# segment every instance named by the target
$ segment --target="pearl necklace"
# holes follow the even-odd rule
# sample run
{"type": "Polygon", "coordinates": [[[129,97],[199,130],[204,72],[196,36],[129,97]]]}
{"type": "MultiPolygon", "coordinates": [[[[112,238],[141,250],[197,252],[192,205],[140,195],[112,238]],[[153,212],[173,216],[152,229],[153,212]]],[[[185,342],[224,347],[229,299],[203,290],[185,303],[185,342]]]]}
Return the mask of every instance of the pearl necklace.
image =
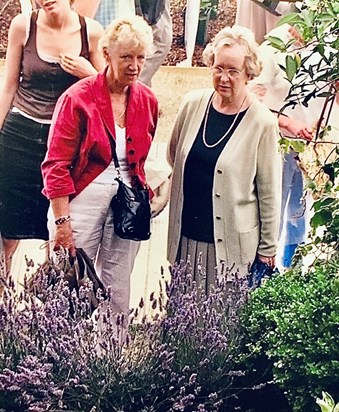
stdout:
{"type": "Polygon", "coordinates": [[[204,145],[208,148],[213,148],[215,147],[225,139],[232,129],[238,118],[242,108],[246,100],[247,96],[246,94],[237,113],[232,123],[225,133],[224,134],[218,141],[213,144],[208,144],[206,140],[206,134],[207,122],[210,109],[213,99],[214,95],[213,95],[208,104],[208,106],[205,113],[203,130],[202,134],[202,138],[204,145]]]}

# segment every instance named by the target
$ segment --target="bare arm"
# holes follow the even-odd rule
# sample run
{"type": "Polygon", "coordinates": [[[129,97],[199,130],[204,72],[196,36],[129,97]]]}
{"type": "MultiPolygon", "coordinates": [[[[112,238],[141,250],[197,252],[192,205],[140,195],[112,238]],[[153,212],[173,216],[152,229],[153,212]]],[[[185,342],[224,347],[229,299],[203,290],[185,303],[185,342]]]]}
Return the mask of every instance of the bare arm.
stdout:
{"type": "Polygon", "coordinates": [[[94,18],[95,15],[97,11],[100,1],[101,0],[75,0],[73,4],[73,6],[77,13],[83,16],[88,16],[86,17],[94,18]]]}
{"type": "Polygon", "coordinates": [[[281,114],[278,118],[279,127],[284,130],[285,130],[294,137],[295,137],[307,140],[312,140],[312,127],[310,127],[304,122],[297,119],[282,115],[281,114]]]}
{"type": "Polygon", "coordinates": [[[10,27],[8,37],[8,47],[6,57],[6,71],[3,86],[0,95],[0,129],[2,127],[4,120],[13,102],[14,96],[19,84],[21,63],[22,57],[22,52],[26,36],[26,16],[20,14],[13,19],[10,27]]]}
{"type": "Polygon", "coordinates": [[[98,47],[99,40],[103,34],[103,29],[100,23],[86,17],[87,28],[89,39],[89,49],[90,57],[88,61],[83,57],[79,56],[75,56],[70,54],[62,54],[60,62],[61,67],[67,72],[81,79],[90,75],[93,75],[104,68],[106,64],[102,53],[98,47]]]}
{"type": "Polygon", "coordinates": [[[106,62],[104,58],[102,50],[99,49],[99,41],[103,34],[104,34],[104,30],[100,23],[94,20],[86,18],[89,36],[90,61],[97,71],[101,70],[106,66],[106,62]]]}

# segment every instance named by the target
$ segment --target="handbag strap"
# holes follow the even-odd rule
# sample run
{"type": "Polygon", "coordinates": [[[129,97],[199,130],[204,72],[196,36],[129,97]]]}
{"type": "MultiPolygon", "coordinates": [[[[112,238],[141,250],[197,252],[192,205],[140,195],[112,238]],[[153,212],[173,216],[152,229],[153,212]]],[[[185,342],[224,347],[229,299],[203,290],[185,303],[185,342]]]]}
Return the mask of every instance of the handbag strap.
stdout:
{"type": "Polygon", "coordinates": [[[116,150],[116,144],[114,139],[111,133],[107,127],[105,123],[104,125],[109,138],[111,148],[112,156],[114,163],[116,171],[117,171],[118,179],[122,180],[120,172],[120,166],[117,155],[116,150]]]}

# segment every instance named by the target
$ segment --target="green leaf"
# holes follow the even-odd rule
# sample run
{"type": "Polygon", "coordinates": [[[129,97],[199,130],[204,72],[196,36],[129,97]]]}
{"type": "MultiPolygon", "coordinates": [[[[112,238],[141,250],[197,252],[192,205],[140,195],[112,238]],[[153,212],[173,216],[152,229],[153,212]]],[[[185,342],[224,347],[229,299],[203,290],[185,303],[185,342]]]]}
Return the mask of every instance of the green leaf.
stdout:
{"type": "Polygon", "coordinates": [[[311,219],[311,224],[312,228],[316,228],[322,226],[323,226],[331,222],[332,218],[332,213],[326,210],[320,210],[320,211],[314,214],[314,215],[311,219]]]}
{"type": "Polygon", "coordinates": [[[286,66],[285,69],[287,78],[291,83],[297,71],[298,65],[296,60],[294,56],[288,55],[286,58],[285,62],[286,66]]]}
{"type": "Polygon", "coordinates": [[[316,188],[316,184],[313,180],[309,180],[305,182],[305,187],[306,189],[315,190],[316,188]]]}
{"type": "Polygon", "coordinates": [[[303,19],[301,18],[299,13],[290,13],[292,14],[288,14],[283,17],[278,21],[277,26],[280,26],[287,23],[291,25],[294,25],[298,23],[302,24],[303,23],[303,19]]]}
{"type": "Polygon", "coordinates": [[[290,145],[293,149],[295,151],[299,153],[300,153],[304,152],[306,145],[305,141],[301,140],[297,140],[293,139],[290,141],[290,145]]]}
{"type": "Polygon", "coordinates": [[[336,199],[332,197],[327,197],[316,201],[315,203],[314,201],[313,208],[315,212],[316,212],[322,209],[326,208],[335,202],[336,202],[336,199]]]}
{"type": "Polygon", "coordinates": [[[316,96],[318,97],[322,97],[324,98],[332,96],[332,93],[330,92],[323,92],[321,93],[320,93],[316,96]]]}
{"type": "Polygon", "coordinates": [[[286,50],[286,46],[284,41],[277,37],[272,36],[268,36],[267,39],[270,43],[270,45],[277,49],[281,51],[285,51],[286,50]]]}

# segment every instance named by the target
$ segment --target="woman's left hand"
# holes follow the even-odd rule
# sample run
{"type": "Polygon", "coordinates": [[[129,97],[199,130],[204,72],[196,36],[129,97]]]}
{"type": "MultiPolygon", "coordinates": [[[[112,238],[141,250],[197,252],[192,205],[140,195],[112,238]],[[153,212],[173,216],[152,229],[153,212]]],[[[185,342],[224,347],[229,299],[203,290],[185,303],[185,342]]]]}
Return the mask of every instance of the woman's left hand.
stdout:
{"type": "Polygon", "coordinates": [[[93,66],[90,61],[89,61],[83,57],[79,56],[74,56],[67,54],[61,54],[60,57],[60,65],[62,69],[80,79],[97,73],[96,69],[93,66]]]}
{"type": "Polygon", "coordinates": [[[265,256],[258,254],[258,259],[264,263],[268,264],[272,269],[274,269],[276,265],[275,256],[269,256],[271,257],[265,256]]]}

